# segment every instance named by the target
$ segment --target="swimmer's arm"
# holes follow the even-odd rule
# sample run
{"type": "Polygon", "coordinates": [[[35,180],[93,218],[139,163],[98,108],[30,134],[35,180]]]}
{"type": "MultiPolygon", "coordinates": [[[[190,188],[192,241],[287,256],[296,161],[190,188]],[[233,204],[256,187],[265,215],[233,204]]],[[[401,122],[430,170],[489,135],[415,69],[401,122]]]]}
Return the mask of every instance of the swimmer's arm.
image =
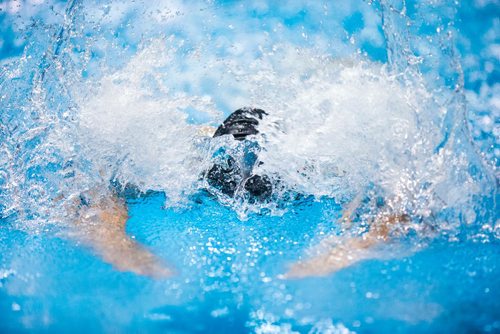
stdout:
{"type": "Polygon", "coordinates": [[[120,271],[129,271],[137,274],[154,277],[165,277],[173,275],[173,271],[165,266],[163,262],[144,247],[128,236],[125,231],[125,224],[128,218],[128,211],[125,201],[114,194],[112,194],[104,198],[99,199],[95,197],[90,196],[91,203],[87,205],[79,205],[76,224],[76,237],[85,244],[91,248],[104,260],[120,271]]]}
{"type": "MultiPolygon", "coordinates": [[[[319,246],[314,247],[317,253],[307,260],[294,262],[285,276],[285,278],[300,278],[312,276],[324,276],[350,266],[362,260],[376,258],[377,254],[372,249],[378,245],[389,241],[391,232],[396,224],[403,226],[408,224],[410,218],[405,214],[391,214],[387,215],[381,215],[372,223],[369,231],[361,236],[343,238],[338,236],[331,236],[322,241],[319,246]]],[[[361,202],[355,199],[345,212],[341,219],[341,223],[348,227],[351,225],[351,217],[355,208],[361,202]]],[[[314,250],[309,250],[309,252],[313,252],[314,250]]]]}

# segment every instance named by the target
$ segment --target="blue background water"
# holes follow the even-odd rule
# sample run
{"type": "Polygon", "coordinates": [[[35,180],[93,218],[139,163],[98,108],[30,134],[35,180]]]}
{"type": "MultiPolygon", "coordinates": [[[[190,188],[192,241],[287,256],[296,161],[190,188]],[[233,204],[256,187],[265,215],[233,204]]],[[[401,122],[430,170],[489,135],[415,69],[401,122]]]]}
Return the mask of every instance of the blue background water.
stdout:
{"type": "Polygon", "coordinates": [[[83,248],[76,247],[70,242],[45,234],[35,236],[21,232],[13,232],[5,225],[0,230],[3,267],[10,258],[9,271],[2,272],[0,307],[3,321],[0,326],[6,332],[29,331],[42,332],[89,331],[110,332],[128,330],[143,332],[247,332],[259,329],[264,332],[309,331],[315,326],[319,333],[347,328],[361,332],[498,332],[499,309],[498,292],[500,285],[498,262],[499,252],[498,243],[464,243],[434,242],[432,246],[416,254],[385,261],[366,261],[328,277],[287,281],[276,278],[319,231],[328,232],[330,227],[323,214],[326,204],[335,211],[335,204],[308,202],[281,217],[254,217],[242,223],[231,211],[210,199],[184,213],[162,209],[164,196],[156,195],[130,204],[131,216],[127,231],[177,267],[180,275],[168,280],[155,281],[129,273],[119,273],[83,248]]]}
{"type": "MultiPolygon", "coordinates": [[[[126,231],[177,268],[180,274],[172,279],[155,281],[129,273],[118,272],[85,249],[57,235],[57,227],[48,227],[36,234],[17,229],[15,216],[0,223],[0,331],[5,332],[156,332],[202,333],[241,332],[341,332],[348,329],[357,332],[500,332],[500,294],[499,249],[497,238],[484,243],[475,241],[451,242],[439,239],[417,254],[404,254],[398,259],[365,261],[328,277],[299,280],[280,280],[277,276],[311,244],[321,236],[336,229],[331,223],[331,216],[339,215],[339,206],[328,200],[302,203],[280,217],[252,216],[246,221],[239,220],[235,212],[207,197],[185,209],[163,209],[164,195],[157,194],[141,199],[129,199],[130,218],[126,231]]],[[[500,3],[473,1],[462,4],[459,10],[457,42],[465,75],[470,120],[476,142],[490,165],[498,167],[499,145],[498,132],[498,63],[500,3]]],[[[2,37],[0,58],[7,64],[20,56],[31,35],[30,23],[41,22],[55,31],[61,22],[62,4],[54,3],[55,7],[40,6],[32,13],[0,14],[2,37]]],[[[305,11],[291,15],[272,10],[265,14],[251,13],[257,21],[260,15],[279,17],[287,27],[303,27],[311,34],[320,28],[311,23],[305,11]]],[[[374,60],[386,62],[385,44],[366,40],[358,46],[374,60]]],[[[365,23],[359,11],[341,23],[349,35],[357,37],[365,23]]]]}

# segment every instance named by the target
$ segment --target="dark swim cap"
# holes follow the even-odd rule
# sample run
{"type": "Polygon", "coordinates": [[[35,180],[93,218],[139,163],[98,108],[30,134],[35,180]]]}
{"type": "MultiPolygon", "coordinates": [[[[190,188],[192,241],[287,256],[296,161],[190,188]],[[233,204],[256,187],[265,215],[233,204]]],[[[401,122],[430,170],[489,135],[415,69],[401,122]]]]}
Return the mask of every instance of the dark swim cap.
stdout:
{"type": "Polygon", "coordinates": [[[258,134],[259,132],[257,128],[259,124],[259,120],[262,120],[264,115],[268,115],[264,110],[255,108],[243,108],[237,110],[230,115],[217,129],[213,136],[214,138],[219,136],[231,134],[237,140],[244,140],[247,136],[252,135],[258,134]]]}

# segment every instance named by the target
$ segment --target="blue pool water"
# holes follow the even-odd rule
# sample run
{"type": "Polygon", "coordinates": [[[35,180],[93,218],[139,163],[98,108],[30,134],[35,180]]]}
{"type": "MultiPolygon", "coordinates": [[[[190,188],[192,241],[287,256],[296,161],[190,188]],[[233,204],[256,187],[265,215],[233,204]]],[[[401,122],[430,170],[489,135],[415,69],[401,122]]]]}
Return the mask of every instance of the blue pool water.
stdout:
{"type": "Polygon", "coordinates": [[[428,1],[292,1],[284,5],[269,1],[160,1],[154,4],[143,1],[31,1],[1,2],[0,149],[0,332],[277,333],[463,333],[500,331],[500,297],[498,188],[500,94],[499,90],[500,6],[497,1],[477,0],[458,5],[428,1]],[[208,194],[202,175],[218,145],[234,145],[224,141],[213,141],[198,134],[199,125],[217,126],[233,110],[248,105],[265,108],[270,114],[270,122],[263,124],[268,137],[258,139],[264,164],[259,171],[279,176],[284,189],[266,204],[208,194]],[[74,199],[103,197],[127,184],[136,190],[120,192],[128,207],[127,235],[146,247],[176,273],[172,277],[156,279],[117,269],[73,231],[80,221],[74,199]],[[384,244],[380,253],[322,277],[288,278],[283,276],[297,260],[310,258],[319,244],[333,234],[343,238],[363,235],[387,205],[396,213],[404,212],[410,221],[407,231],[384,244]],[[339,219],[359,193],[363,195],[351,230],[344,228],[339,219]]]}
{"type": "Polygon", "coordinates": [[[497,332],[499,312],[498,291],[500,286],[498,260],[499,252],[498,243],[451,243],[437,240],[428,248],[416,254],[384,261],[366,261],[328,277],[286,281],[276,278],[314,236],[319,226],[326,230],[322,203],[309,203],[278,218],[258,217],[241,222],[233,212],[211,201],[182,214],[162,209],[163,197],[159,195],[132,205],[128,231],[162,257],[174,264],[180,273],[174,279],[155,281],[128,273],[120,273],[85,250],[65,240],[45,234],[35,236],[2,228],[3,266],[7,262],[9,270],[2,271],[2,290],[0,307],[3,315],[2,330],[7,332],[28,331],[99,331],[111,332],[129,329],[142,332],[288,332],[342,332],[347,330],[365,332],[497,332]]]}

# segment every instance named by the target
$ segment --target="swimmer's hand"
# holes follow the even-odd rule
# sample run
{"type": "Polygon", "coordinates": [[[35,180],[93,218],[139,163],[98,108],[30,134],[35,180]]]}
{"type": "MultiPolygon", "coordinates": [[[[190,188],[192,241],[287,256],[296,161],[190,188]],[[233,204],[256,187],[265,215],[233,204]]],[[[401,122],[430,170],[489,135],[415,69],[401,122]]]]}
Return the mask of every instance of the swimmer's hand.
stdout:
{"type": "Polygon", "coordinates": [[[85,206],[80,205],[76,227],[75,235],[77,239],[94,250],[104,261],[109,263],[118,270],[133,272],[137,274],[157,278],[162,278],[171,276],[175,273],[163,263],[163,261],[150,252],[144,247],[128,236],[125,231],[125,224],[128,218],[126,205],[123,199],[119,198],[115,195],[111,195],[107,198],[96,199],[96,202],[85,206]]]}

